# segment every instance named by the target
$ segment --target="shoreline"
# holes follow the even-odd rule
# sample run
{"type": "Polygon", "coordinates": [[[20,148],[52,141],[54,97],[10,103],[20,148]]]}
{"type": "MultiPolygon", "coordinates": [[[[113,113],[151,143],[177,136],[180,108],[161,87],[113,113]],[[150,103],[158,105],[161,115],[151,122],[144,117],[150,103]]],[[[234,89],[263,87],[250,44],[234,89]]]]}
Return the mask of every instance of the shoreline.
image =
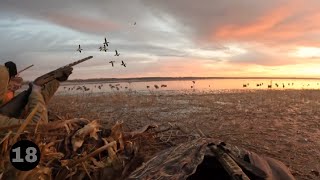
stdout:
{"type": "Polygon", "coordinates": [[[66,81],[68,82],[140,82],[159,81],[178,81],[197,80],[216,79],[233,79],[235,80],[240,79],[248,80],[246,79],[251,79],[255,80],[259,79],[264,80],[320,80],[320,78],[310,78],[304,77],[306,78],[300,77],[139,77],[135,78],[104,78],[80,79],[76,79],[66,81]]]}

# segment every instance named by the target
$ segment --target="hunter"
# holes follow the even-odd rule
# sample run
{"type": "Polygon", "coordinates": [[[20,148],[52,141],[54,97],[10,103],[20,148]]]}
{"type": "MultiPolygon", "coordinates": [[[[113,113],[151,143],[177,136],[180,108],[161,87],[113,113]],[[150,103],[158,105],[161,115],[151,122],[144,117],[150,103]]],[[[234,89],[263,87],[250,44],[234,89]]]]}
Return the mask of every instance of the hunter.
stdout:
{"type": "Polygon", "coordinates": [[[5,67],[8,69],[9,73],[9,82],[7,88],[7,92],[6,90],[5,96],[3,101],[5,101],[2,103],[5,103],[9,101],[13,98],[16,91],[22,87],[23,79],[17,75],[17,69],[16,64],[11,61],[9,61],[5,63],[5,67]]]}
{"type": "MultiPolygon", "coordinates": [[[[32,83],[29,84],[29,88],[32,88],[31,93],[29,97],[27,106],[25,110],[25,114],[27,115],[35,108],[38,103],[39,107],[36,113],[33,117],[32,121],[35,123],[39,121],[48,122],[48,112],[46,106],[52,97],[59,87],[61,81],[66,81],[72,72],[72,67],[62,72],[61,76],[52,81],[48,83],[43,87],[37,86],[36,84],[32,83]]],[[[15,64],[9,63],[4,66],[0,65],[0,106],[4,104],[8,99],[8,93],[9,83],[11,78],[16,76],[17,72],[15,64]]],[[[0,127],[18,124],[21,124],[24,117],[21,117],[21,119],[11,118],[0,114],[0,127]]]]}

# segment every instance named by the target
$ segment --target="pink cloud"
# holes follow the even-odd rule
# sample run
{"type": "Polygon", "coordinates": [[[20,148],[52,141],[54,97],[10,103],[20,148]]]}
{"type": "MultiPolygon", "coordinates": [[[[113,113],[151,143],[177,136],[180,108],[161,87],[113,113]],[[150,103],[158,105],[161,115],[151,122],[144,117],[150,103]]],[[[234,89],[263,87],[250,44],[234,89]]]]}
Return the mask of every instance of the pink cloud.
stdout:
{"type": "Polygon", "coordinates": [[[207,34],[209,40],[214,42],[219,41],[253,42],[262,43],[269,46],[285,46],[289,47],[302,46],[316,46],[320,45],[320,14],[316,8],[317,4],[308,3],[304,1],[295,0],[269,11],[265,11],[263,15],[257,16],[256,20],[246,23],[234,25],[234,23],[226,23],[212,29],[209,34],[207,34]]]}

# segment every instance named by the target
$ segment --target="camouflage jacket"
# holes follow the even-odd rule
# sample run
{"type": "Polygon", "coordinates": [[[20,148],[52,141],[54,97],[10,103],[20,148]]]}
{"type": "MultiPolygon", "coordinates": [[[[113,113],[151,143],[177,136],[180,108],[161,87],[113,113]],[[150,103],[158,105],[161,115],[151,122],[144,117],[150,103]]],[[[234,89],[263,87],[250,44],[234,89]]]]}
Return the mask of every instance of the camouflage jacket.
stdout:
{"type": "Polygon", "coordinates": [[[7,68],[5,66],[1,66],[0,64],[0,105],[2,105],[4,103],[8,87],[9,81],[9,74],[7,68]]]}
{"type": "MultiPolygon", "coordinates": [[[[48,122],[48,115],[46,106],[49,102],[52,97],[59,87],[60,83],[56,80],[55,80],[46,84],[41,91],[41,93],[33,91],[32,92],[29,97],[29,100],[27,106],[25,110],[27,115],[34,109],[37,104],[39,104],[39,107],[36,113],[33,118],[33,122],[37,122],[40,120],[45,121],[43,122],[48,122]]],[[[9,79],[9,75],[7,70],[4,66],[0,66],[0,106],[4,101],[5,95],[7,91],[9,79]]],[[[5,126],[17,124],[19,124],[23,121],[20,119],[11,118],[1,115],[0,116],[0,126],[5,126]]]]}

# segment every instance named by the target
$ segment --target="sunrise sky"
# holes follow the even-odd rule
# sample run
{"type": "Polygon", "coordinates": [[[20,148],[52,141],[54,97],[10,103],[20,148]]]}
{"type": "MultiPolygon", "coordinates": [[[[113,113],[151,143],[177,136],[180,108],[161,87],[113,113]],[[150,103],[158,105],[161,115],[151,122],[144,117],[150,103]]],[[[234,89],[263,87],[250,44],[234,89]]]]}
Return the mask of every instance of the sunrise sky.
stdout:
{"type": "Polygon", "coordinates": [[[28,81],[44,73],[82,58],[91,55],[95,58],[76,67],[70,79],[81,78],[108,78],[162,76],[250,76],[259,77],[263,76],[298,77],[320,77],[320,0],[203,0],[63,0],[0,0],[0,60],[2,64],[9,60],[15,61],[19,69],[32,64],[36,66],[22,74],[28,81]],[[105,36],[110,43],[109,52],[101,52],[97,49],[103,42],[105,36]],[[80,54],[76,50],[79,43],[85,51],[80,54]],[[115,48],[121,53],[119,57],[114,56],[115,48]],[[110,60],[116,60],[115,67],[111,68],[110,60]],[[127,63],[127,67],[120,66],[121,59],[127,63]]]}

